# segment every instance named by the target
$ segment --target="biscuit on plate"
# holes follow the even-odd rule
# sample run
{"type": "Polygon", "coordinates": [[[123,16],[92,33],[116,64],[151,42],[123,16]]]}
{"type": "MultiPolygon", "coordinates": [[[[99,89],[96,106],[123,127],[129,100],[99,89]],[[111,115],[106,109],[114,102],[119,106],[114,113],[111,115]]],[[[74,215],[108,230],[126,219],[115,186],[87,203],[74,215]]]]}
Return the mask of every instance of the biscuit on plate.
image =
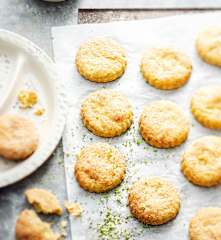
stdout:
{"type": "Polygon", "coordinates": [[[163,179],[157,177],[153,177],[155,178],[143,179],[136,181],[129,191],[128,202],[129,200],[129,207],[133,215],[140,221],[146,224],[155,225],[160,225],[165,223],[175,218],[179,211],[180,207],[180,199],[179,194],[175,186],[163,179]]]}
{"type": "Polygon", "coordinates": [[[199,210],[195,216],[191,219],[189,226],[189,236],[190,240],[220,240],[221,238],[221,208],[217,207],[206,207],[208,208],[203,208],[199,210]]]}
{"type": "Polygon", "coordinates": [[[117,91],[109,89],[103,89],[94,92],[90,94],[83,102],[81,106],[81,115],[83,123],[91,132],[98,136],[105,137],[113,137],[118,136],[125,132],[131,125],[133,120],[133,112],[132,107],[127,98],[123,95],[117,91]]]}
{"type": "Polygon", "coordinates": [[[89,40],[81,45],[77,53],[76,58],[76,65],[79,72],[83,77],[91,81],[102,83],[109,82],[115,80],[121,76],[124,72],[127,64],[127,62],[124,49],[119,45],[119,43],[112,39],[105,37],[98,37],[89,40]]]}
{"type": "Polygon", "coordinates": [[[199,55],[204,61],[210,64],[215,65],[221,67],[221,28],[220,26],[218,27],[213,26],[202,31],[198,34],[196,41],[196,48],[199,55]]]}
{"type": "Polygon", "coordinates": [[[124,158],[120,152],[114,147],[106,143],[96,143],[87,146],[81,150],[77,156],[77,160],[75,166],[75,171],[74,169],[75,176],[80,186],[84,189],[90,192],[94,192],[98,193],[105,192],[114,188],[121,183],[125,176],[126,168],[124,158]]]}
{"type": "Polygon", "coordinates": [[[221,129],[221,85],[208,85],[210,86],[205,86],[198,89],[194,94],[191,101],[191,109],[192,113],[198,122],[202,124],[204,126],[208,128],[217,129],[221,129]]]}
{"type": "Polygon", "coordinates": [[[50,224],[41,220],[33,210],[24,209],[20,214],[17,220],[16,225],[16,240],[57,240],[59,239],[59,235],[54,233],[50,226],[50,224]]]}
{"type": "Polygon", "coordinates": [[[145,53],[141,61],[141,71],[145,80],[151,85],[158,89],[167,90],[175,89],[180,87],[184,85],[188,80],[191,74],[192,70],[192,64],[190,58],[183,53],[179,51],[169,48],[152,48],[145,53]]]}
{"type": "Polygon", "coordinates": [[[62,209],[58,200],[55,195],[48,191],[48,190],[36,188],[34,188],[26,190],[25,195],[29,203],[32,204],[36,212],[47,214],[54,214],[61,215],[62,213],[62,209]]]}
{"type": "Polygon", "coordinates": [[[37,129],[33,121],[27,117],[16,114],[6,114],[0,116],[0,156],[1,156],[7,159],[16,161],[25,159],[31,155],[37,149],[39,138],[37,129]]]}
{"type": "Polygon", "coordinates": [[[188,135],[189,129],[189,123],[187,119],[184,115],[181,109],[174,103],[170,101],[162,100],[158,100],[160,101],[155,101],[146,106],[140,118],[139,125],[139,129],[142,136],[147,143],[155,147],[160,148],[169,148],[177,146],[183,143],[186,139],[188,135]]]}
{"type": "Polygon", "coordinates": [[[183,173],[187,178],[191,182],[197,185],[201,186],[210,187],[216,185],[221,182],[221,137],[211,136],[204,136],[194,141],[187,149],[183,155],[181,165],[181,169],[183,173]]]}

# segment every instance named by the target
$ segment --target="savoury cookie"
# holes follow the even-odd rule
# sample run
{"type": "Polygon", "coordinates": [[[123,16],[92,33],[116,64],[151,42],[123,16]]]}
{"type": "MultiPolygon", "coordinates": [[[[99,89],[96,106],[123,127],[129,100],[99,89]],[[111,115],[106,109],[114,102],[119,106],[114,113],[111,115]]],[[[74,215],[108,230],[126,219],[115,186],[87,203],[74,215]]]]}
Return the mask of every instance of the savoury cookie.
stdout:
{"type": "Polygon", "coordinates": [[[94,38],[84,43],[79,49],[76,56],[76,65],[79,72],[83,77],[91,81],[97,82],[101,83],[108,82],[115,80],[121,76],[124,72],[127,64],[127,62],[124,49],[115,41],[110,38],[101,37],[97,38],[94,38]]]}
{"type": "Polygon", "coordinates": [[[221,138],[214,136],[205,136],[194,141],[185,152],[183,156],[183,159],[181,163],[181,169],[184,174],[188,180],[197,185],[201,186],[210,187],[216,185],[221,182],[221,138]]]}
{"type": "Polygon", "coordinates": [[[78,182],[81,187],[86,190],[90,192],[94,192],[99,193],[107,191],[112,189],[121,183],[125,176],[126,167],[124,159],[120,152],[114,147],[108,144],[104,143],[95,143],[83,148],[77,156],[77,159],[75,167],[75,175],[78,182]]]}
{"type": "Polygon", "coordinates": [[[62,209],[58,200],[55,195],[48,191],[44,189],[32,188],[33,189],[28,189],[25,193],[27,199],[30,204],[32,204],[36,212],[47,214],[54,214],[61,215],[62,213],[62,209]]]}
{"type": "Polygon", "coordinates": [[[25,209],[20,214],[17,220],[16,227],[16,240],[57,240],[59,239],[59,235],[54,233],[51,228],[49,223],[43,222],[36,214],[33,210],[29,210],[25,209]]]}
{"type": "Polygon", "coordinates": [[[196,40],[196,48],[199,55],[204,61],[210,64],[215,65],[221,67],[221,27],[211,27],[199,33],[196,40]]]}
{"type": "Polygon", "coordinates": [[[7,114],[0,116],[0,155],[5,158],[16,161],[25,159],[31,155],[37,148],[38,144],[38,133],[33,121],[26,117],[18,115],[7,114]]]}
{"type": "Polygon", "coordinates": [[[186,139],[188,135],[189,129],[189,124],[181,109],[174,103],[169,101],[161,100],[153,102],[146,107],[141,115],[139,123],[139,129],[142,136],[146,142],[155,147],[160,148],[168,148],[177,146],[183,143],[186,139]]]}
{"type": "Polygon", "coordinates": [[[94,92],[89,95],[83,102],[81,108],[81,114],[82,120],[85,126],[92,132],[96,135],[103,137],[113,137],[118,136],[125,132],[131,125],[133,120],[133,116],[132,107],[129,102],[127,98],[116,91],[109,89],[103,89],[94,92]]]}
{"type": "Polygon", "coordinates": [[[206,86],[202,87],[196,91],[192,98],[191,103],[191,109],[193,114],[197,121],[201,123],[203,126],[214,129],[221,129],[221,85],[209,85],[211,86],[206,86]]]}
{"type": "Polygon", "coordinates": [[[191,61],[185,54],[173,49],[167,48],[153,48],[146,52],[143,57],[141,61],[141,71],[146,81],[151,85],[159,89],[165,90],[169,90],[178,88],[184,85],[188,80],[191,74],[192,70],[192,65],[191,61]]]}
{"type": "Polygon", "coordinates": [[[204,208],[198,211],[198,212],[191,220],[189,226],[189,236],[190,240],[220,240],[221,238],[221,208],[215,207],[207,207],[209,208],[204,208]]]}
{"type": "Polygon", "coordinates": [[[129,196],[128,198],[129,202],[129,206],[132,214],[140,221],[146,224],[155,225],[160,225],[165,223],[175,218],[179,211],[180,207],[180,199],[179,194],[176,188],[170,183],[163,179],[159,178],[151,178],[149,179],[142,179],[136,182],[129,191],[129,196]]]}

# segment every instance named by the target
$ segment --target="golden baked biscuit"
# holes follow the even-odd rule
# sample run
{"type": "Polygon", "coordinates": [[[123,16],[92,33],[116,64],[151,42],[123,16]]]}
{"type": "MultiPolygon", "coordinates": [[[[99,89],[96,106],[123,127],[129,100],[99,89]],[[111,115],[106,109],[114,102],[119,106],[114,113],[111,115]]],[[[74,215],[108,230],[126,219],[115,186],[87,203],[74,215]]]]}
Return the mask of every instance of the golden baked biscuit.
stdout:
{"type": "Polygon", "coordinates": [[[62,209],[60,204],[58,200],[55,195],[48,191],[48,190],[36,188],[34,188],[26,190],[25,195],[29,203],[32,204],[36,212],[47,214],[54,214],[61,215],[62,213],[62,209]]]}
{"type": "Polygon", "coordinates": [[[176,188],[170,183],[163,179],[155,177],[156,178],[142,179],[134,183],[134,184],[129,191],[129,195],[128,199],[131,212],[138,220],[146,224],[155,225],[160,225],[165,223],[175,218],[179,211],[180,207],[180,199],[179,194],[176,188]]]}
{"type": "Polygon", "coordinates": [[[210,86],[206,86],[202,87],[195,92],[192,98],[191,103],[191,109],[193,114],[197,121],[203,125],[203,126],[214,129],[221,129],[221,85],[208,85],[210,86]]]}
{"type": "Polygon", "coordinates": [[[114,147],[108,144],[104,143],[96,143],[87,146],[81,150],[77,156],[77,160],[75,166],[75,175],[78,182],[81,187],[86,190],[90,192],[94,192],[99,193],[107,191],[112,189],[121,183],[125,176],[126,168],[124,158],[120,152],[114,147]]]}
{"type": "Polygon", "coordinates": [[[196,48],[199,55],[204,61],[210,64],[215,65],[221,67],[221,28],[220,26],[218,27],[211,27],[206,29],[198,34],[196,41],[196,48]]]}
{"type": "Polygon", "coordinates": [[[54,233],[51,228],[49,223],[43,222],[36,214],[33,210],[29,210],[25,209],[20,214],[17,220],[16,227],[16,240],[57,240],[59,239],[59,235],[54,233]]]}
{"type": "Polygon", "coordinates": [[[183,53],[173,49],[169,48],[154,48],[147,51],[144,55],[141,61],[141,71],[146,81],[151,85],[159,89],[165,90],[169,90],[178,88],[184,85],[188,80],[191,74],[192,70],[192,64],[190,58],[183,53]]]}
{"type": "Polygon", "coordinates": [[[162,100],[158,101],[155,101],[146,106],[140,118],[139,125],[139,129],[142,136],[146,142],[155,147],[160,148],[168,148],[177,146],[183,143],[186,139],[188,135],[189,129],[189,123],[182,111],[176,104],[170,101],[162,100]]]}
{"type": "Polygon", "coordinates": [[[115,80],[121,76],[124,72],[127,64],[127,62],[124,49],[115,41],[109,38],[103,37],[97,37],[90,40],[82,44],[77,53],[76,58],[76,65],[79,72],[83,77],[91,81],[98,82],[109,82],[115,80]]]}
{"type": "Polygon", "coordinates": [[[0,115],[0,155],[5,158],[16,161],[25,159],[31,155],[37,148],[38,144],[38,132],[32,120],[26,117],[19,115],[13,114],[0,115]]]}
{"type": "Polygon", "coordinates": [[[196,215],[191,219],[189,226],[189,236],[190,240],[220,240],[221,238],[221,208],[215,207],[207,207],[209,208],[204,208],[200,209],[196,215]]]}
{"type": "Polygon", "coordinates": [[[193,142],[187,149],[183,155],[183,158],[181,164],[181,169],[183,173],[187,178],[188,180],[197,185],[208,187],[214,186],[221,182],[221,138],[214,136],[206,136],[198,139],[193,142]]]}
{"type": "Polygon", "coordinates": [[[103,137],[113,137],[118,136],[125,132],[131,125],[133,120],[133,114],[132,107],[126,97],[122,95],[118,92],[114,90],[108,89],[103,89],[94,92],[90,94],[83,102],[81,106],[81,115],[83,123],[90,131],[96,135],[103,137]]]}

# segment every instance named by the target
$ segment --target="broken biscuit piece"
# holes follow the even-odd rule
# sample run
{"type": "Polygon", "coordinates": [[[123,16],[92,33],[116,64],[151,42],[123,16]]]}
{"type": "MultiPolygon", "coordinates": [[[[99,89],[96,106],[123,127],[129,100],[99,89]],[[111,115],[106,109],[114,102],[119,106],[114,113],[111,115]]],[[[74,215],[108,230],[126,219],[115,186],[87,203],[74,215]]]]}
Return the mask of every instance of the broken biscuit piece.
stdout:
{"type": "Polygon", "coordinates": [[[55,195],[48,191],[44,189],[32,188],[33,189],[28,189],[25,193],[25,195],[29,203],[33,205],[33,206],[36,211],[37,212],[45,214],[52,214],[61,215],[62,213],[62,209],[58,200],[55,195]]]}
{"type": "Polygon", "coordinates": [[[19,240],[57,240],[59,239],[59,235],[53,232],[49,223],[42,221],[33,210],[24,209],[20,214],[17,220],[16,227],[16,239],[19,240]]]}
{"type": "Polygon", "coordinates": [[[77,217],[81,216],[81,215],[83,211],[83,210],[80,204],[79,203],[65,202],[65,206],[69,214],[70,214],[75,217],[77,217]]]}

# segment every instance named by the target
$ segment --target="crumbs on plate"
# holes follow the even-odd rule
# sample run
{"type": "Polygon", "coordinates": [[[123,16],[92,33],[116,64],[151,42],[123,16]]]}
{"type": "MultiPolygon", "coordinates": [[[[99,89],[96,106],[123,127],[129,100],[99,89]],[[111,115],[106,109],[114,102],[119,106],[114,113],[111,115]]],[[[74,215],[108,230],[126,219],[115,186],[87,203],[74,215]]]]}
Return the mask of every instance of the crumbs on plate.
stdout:
{"type": "Polygon", "coordinates": [[[21,90],[18,95],[19,107],[22,108],[26,109],[27,108],[32,108],[38,101],[38,96],[36,92],[32,90],[21,90]]]}
{"type": "Polygon", "coordinates": [[[45,110],[44,108],[38,108],[34,113],[34,115],[38,116],[42,116],[44,114],[45,110]]]}

